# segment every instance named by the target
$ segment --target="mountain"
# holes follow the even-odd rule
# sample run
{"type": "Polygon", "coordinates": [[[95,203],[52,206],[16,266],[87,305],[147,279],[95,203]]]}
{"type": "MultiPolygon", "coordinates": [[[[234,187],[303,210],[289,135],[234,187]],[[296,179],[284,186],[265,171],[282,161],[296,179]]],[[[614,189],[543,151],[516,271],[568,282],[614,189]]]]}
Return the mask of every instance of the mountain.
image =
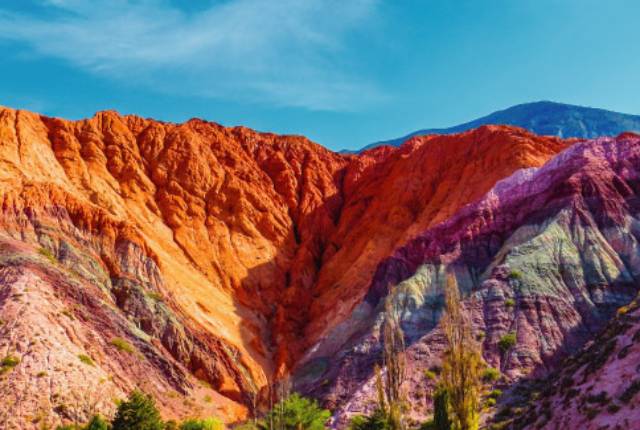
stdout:
{"type": "MultiPolygon", "coordinates": [[[[403,323],[407,343],[409,383],[407,387],[415,418],[422,419],[431,407],[430,398],[424,395],[434,391],[434,381],[423,377],[424,370],[439,364],[444,342],[438,323],[446,273],[454,273],[461,289],[467,296],[464,308],[473,324],[476,337],[482,341],[483,357],[487,363],[501,372],[505,381],[512,382],[525,377],[541,377],[558,368],[560,361],[595,337],[619,309],[638,295],[640,233],[636,225],[640,212],[640,135],[625,134],[615,138],[605,138],[573,144],[540,167],[520,170],[499,181],[479,200],[464,207],[445,221],[423,231],[379,264],[366,296],[349,318],[325,338],[329,341],[340,335],[349,341],[336,354],[323,358],[327,364],[325,373],[318,377],[337,381],[325,386],[309,380],[308,385],[318,397],[332,399],[338,419],[371,410],[370,400],[375,398],[375,382],[371,368],[381,354],[377,324],[383,311],[382,300],[391,300],[395,311],[403,323]],[[500,340],[511,332],[517,342],[507,351],[500,350],[500,340]]],[[[309,365],[322,358],[311,355],[309,365]]],[[[640,398],[634,398],[630,405],[640,405],[640,398]]],[[[585,424],[584,428],[599,428],[585,424]]]]}
{"type": "Polygon", "coordinates": [[[84,419],[96,410],[110,416],[116,400],[137,386],[155,396],[164,418],[215,415],[229,423],[243,420],[269,406],[269,385],[288,377],[296,390],[315,397],[334,411],[334,425],[342,429],[351,415],[368,410],[373,394],[372,368],[380,359],[379,327],[387,301],[401,317],[408,347],[408,392],[412,401],[411,417],[418,422],[430,413],[430,382],[423,379],[424,370],[438,364],[444,341],[439,330],[444,272],[455,273],[478,336],[482,331],[484,360],[502,371],[504,385],[554,372],[563,358],[592,339],[638,290],[637,201],[640,136],[629,134],[587,141],[536,135],[516,126],[484,126],[458,134],[415,137],[401,147],[380,147],[358,155],[336,154],[300,136],[281,136],[194,119],[178,125],[105,111],[85,120],[71,121],[0,107],[0,361],[0,394],[8,408],[0,409],[3,426],[33,428],[84,419]],[[514,330],[518,343],[505,356],[497,346],[501,336],[514,330]]]}
{"type": "Polygon", "coordinates": [[[377,142],[363,147],[361,151],[384,145],[399,146],[412,137],[430,134],[449,134],[462,132],[485,125],[495,124],[510,125],[521,127],[539,135],[547,135],[568,138],[584,138],[589,139],[604,136],[615,136],[626,131],[640,132],[640,116],[626,114],[605,110],[546,101],[520,104],[463,124],[447,128],[419,130],[397,139],[377,142]]]}

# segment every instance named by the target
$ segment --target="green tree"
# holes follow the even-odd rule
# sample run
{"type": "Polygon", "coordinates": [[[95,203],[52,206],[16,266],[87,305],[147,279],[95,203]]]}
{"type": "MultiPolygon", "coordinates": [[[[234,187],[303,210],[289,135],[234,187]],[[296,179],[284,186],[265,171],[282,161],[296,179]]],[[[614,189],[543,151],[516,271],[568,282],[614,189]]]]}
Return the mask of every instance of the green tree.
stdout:
{"type": "Polygon", "coordinates": [[[385,303],[385,318],[382,327],[383,355],[384,365],[386,371],[383,379],[380,368],[376,366],[376,385],[378,393],[378,411],[387,415],[387,421],[392,430],[404,430],[404,420],[405,398],[401,387],[405,377],[405,349],[404,336],[399,319],[395,311],[391,300],[387,299],[385,303]]]}
{"type": "Polygon", "coordinates": [[[442,319],[442,325],[448,344],[448,348],[445,352],[443,363],[442,378],[442,383],[448,394],[449,411],[451,415],[452,427],[456,430],[477,430],[479,425],[479,397],[482,386],[481,378],[482,360],[476,342],[471,333],[471,326],[463,313],[458,286],[454,277],[449,274],[445,294],[446,311],[442,319]]]}
{"type": "Polygon", "coordinates": [[[174,420],[170,420],[166,422],[165,423],[164,430],[179,430],[178,423],[174,420]]]}
{"type": "Polygon", "coordinates": [[[223,426],[222,422],[217,419],[213,418],[209,418],[207,419],[189,419],[185,421],[180,425],[179,430],[222,430],[223,426]]]}
{"type": "Polygon", "coordinates": [[[108,430],[110,426],[109,425],[109,424],[105,419],[98,415],[95,415],[89,422],[84,429],[85,430],[108,430]]]}
{"type": "Polygon", "coordinates": [[[316,401],[305,398],[295,393],[277,403],[272,410],[267,415],[263,421],[263,427],[269,430],[323,430],[331,414],[328,410],[320,408],[316,401]]]}
{"type": "Polygon", "coordinates": [[[113,423],[113,430],[163,430],[164,426],[154,400],[151,396],[145,394],[135,389],[129,396],[127,401],[122,402],[118,407],[113,423]]]}
{"type": "Polygon", "coordinates": [[[388,414],[384,411],[378,408],[369,416],[358,415],[353,417],[350,422],[348,429],[351,430],[391,430],[388,414]]]}
{"type": "Polygon", "coordinates": [[[451,426],[448,409],[449,405],[448,393],[446,389],[439,387],[434,394],[434,406],[433,429],[436,430],[450,430],[451,426]]]}

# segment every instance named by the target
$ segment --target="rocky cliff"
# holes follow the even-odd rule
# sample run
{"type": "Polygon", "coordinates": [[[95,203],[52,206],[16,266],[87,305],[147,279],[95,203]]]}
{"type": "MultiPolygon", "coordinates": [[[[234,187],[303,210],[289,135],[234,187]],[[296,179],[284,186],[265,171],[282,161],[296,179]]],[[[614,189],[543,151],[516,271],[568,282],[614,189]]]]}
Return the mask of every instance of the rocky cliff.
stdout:
{"type": "Polygon", "coordinates": [[[549,372],[574,347],[583,345],[636,290],[636,135],[581,143],[536,135],[514,127],[486,126],[457,135],[417,137],[399,148],[381,147],[358,155],[338,155],[299,136],[280,136],[196,120],[177,125],[104,111],[87,120],[69,121],[0,108],[0,358],[8,358],[0,377],[0,391],[10,407],[1,419],[7,425],[35,426],[113,410],[113,400],[137,386],[154,394],[166,416],[217,415],[229,421],[241,420],[265,404],[268,384],[291,373],[297,389],[316,396],[335,410],[338,426],[352,414],[369,408],[371,367],[379,358],[378,331],[383,300],[391,300],[401,314],[409,346],[411,389],[416,420],[429,411],[428,384],[421,376],[423,370],[437,363],[442,341],[437,329],[444,271],[455,272],[478,331],[482,333],[486,361],[501,369],[508,381],[549,372]],[[501,335],[516,331],[519,343],[505,355],[496,346],[501,335]]]}

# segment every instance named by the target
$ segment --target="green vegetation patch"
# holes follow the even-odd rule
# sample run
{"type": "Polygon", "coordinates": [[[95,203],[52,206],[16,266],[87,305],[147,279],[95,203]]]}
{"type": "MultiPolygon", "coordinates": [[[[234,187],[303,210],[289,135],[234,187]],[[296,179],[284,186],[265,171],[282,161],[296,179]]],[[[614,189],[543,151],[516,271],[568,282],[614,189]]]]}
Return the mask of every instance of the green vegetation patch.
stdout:
{"type": "Polygon", "coordinates": [[[20,362],[20,360],[18,357],[11,355],[7,355],[1,360],[0,361],[0,374],[5,373],[11,370],[17,366],[20,362]]]}
{"type": "Polygon", "coordinates": [[[509,277],[510,279],[514,279],[519,280],[523,278],[523,273],[520,271],[514,269],[510,272],[509,277]]]}
{"type": "Polygon", "coordinates": [[[38,249],[38,254],[39,254],[44,257],[48,260],[53,264],[57,264],[59,262],[58,261],[55,255],[49,249],[42,247],[38,249]]]}
{"type": "Polygon", "coordinates": [[[160,293],[154,292],[147,292],[146,295],[149,298],[155,301],[159,302],[163,301],[163,297],[160,293]]]}
{"type": "Polygon", "coordinates": [[[498,398],[503,394],[502,390],[498,389],[493,389],[488,395],[489,398],[497,399],[498,398]]]}
{"type": "Polygon", "coordinates": [[[129,353],[133,353],[135,352],[135,348],[128,342],[124,339],[120,338],[113,338],[110,342],[111,345],[115,347],[120,351],[129,353]]]}
{"type": "Polygon", "coordinates": [[[483,371],[482,376],[482,380],[486,383],[491,383],[495,382],[499,380],[501,375],[500,371],[497,369],[492,367],[488,367],[483,371]]]}
{"type": "Polygon", "coordinates": [[[425,370],[424,373],[425,378],[428,380],[434,380],[437,378],[437,374],[434,372],[430,370],[425,370]]]}
{"type": "Polygon", "coordinates": [[[510,333],[503,335],[500,339],[498,343],[498,346],[500,350],[504,353],[506,352],[516,345],[517,340],[516,333],[514,332],[510,332],[510,333]]]}
{"type": "Polygon", "coordinates": [[[83,363],[90,366],[95,366],[95,364],[93,360],[87,355],[83,354],[79,354],[78,357],[79,360],[83,363]]]}
{"type": "Polygon", "coordinates": [[[185,421],[180,425],[179,430],[220,430],[224,428],[223,423],[219,420],[215,418],[208,418],[206,419],[189,419],[185,421]]]}

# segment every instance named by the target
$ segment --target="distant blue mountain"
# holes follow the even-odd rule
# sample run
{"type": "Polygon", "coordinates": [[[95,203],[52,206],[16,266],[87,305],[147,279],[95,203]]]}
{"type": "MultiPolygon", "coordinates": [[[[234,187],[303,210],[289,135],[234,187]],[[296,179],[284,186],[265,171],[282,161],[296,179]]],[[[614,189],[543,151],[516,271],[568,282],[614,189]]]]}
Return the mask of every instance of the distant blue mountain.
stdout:
{"type": "Polygon", "coordinates": [[[540,101],[518,105],[492,113],[484,117],[462,124],[448,128],[420,130],[409,134],[400,138],[378,142],[366,146],[359,151],[383,145],[398,146],[413,136],[431,134],[448,134],[461,132],[484,125],[493,124],[502,124],[518,126],[529,130],[540,135],[553,135],[565,138],[573,137],[590,138],[601,136],[613,136],[625,131],[631,131],[640,132],[640,115],[631,115],[600,109],[584,107],[547,101],[540,101]]]}

